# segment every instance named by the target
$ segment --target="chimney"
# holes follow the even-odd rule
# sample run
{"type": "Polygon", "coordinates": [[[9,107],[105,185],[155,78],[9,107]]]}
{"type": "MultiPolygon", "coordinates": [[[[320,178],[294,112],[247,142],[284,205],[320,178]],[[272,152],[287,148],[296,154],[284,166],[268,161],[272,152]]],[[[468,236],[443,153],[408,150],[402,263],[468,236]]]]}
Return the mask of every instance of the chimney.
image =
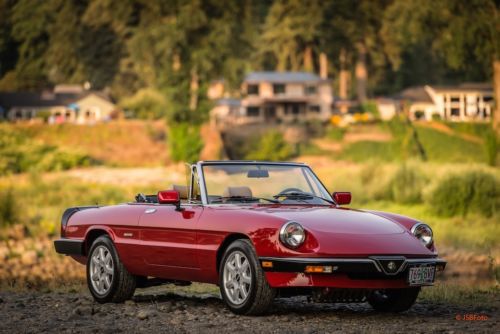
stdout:
{"type": "Polygon", "coordinates": [[[326,54],[323,52],[321,52],[320,55],[319,59],[320,67],[320,75],[321,79],[328,79],[328,62],[326,54]]]}

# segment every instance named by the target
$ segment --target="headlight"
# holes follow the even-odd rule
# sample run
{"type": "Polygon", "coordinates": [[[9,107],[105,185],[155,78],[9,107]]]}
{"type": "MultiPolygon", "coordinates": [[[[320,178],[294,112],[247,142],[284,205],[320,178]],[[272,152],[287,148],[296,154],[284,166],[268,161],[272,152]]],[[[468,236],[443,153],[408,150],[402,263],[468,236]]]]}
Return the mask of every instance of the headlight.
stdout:
{"type": "Polygon", "coordinates": [[[418,239],[428,248],[433,244],[433,231],[427,224],[419,223],[412,227],[411,232],[414,236],[418,239]]]}
{"type": "Polygon", "coordinates": [[[280,232],[280,239],[282,243],[286,246],[290,248],[296,248],[300,246],[305,240],[305,233],[304,229],[300,224],[296,222],[291,221],[286,223],[281,227],[280,232]]]}

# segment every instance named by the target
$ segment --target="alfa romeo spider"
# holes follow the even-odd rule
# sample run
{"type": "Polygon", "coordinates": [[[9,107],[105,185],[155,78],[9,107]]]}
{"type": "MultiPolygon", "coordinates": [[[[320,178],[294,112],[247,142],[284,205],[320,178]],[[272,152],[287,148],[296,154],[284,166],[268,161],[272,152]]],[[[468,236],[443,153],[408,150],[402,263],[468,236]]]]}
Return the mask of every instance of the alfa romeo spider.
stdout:
{"type": "Polygon", "coordinates": [[[196,282],[216,284],[227,307],[236,314],[260,314],[269,309],[274,299],[305,295],[315,302],[368,302],[376,311],[403,312],[413,305],[422,287],[433,285],[436,272],[444,270],[446,262],[438,257],[431,228],[423,222],[397,214],[347,208],[352,199],[349,192],[329,192],[308,165],[292,162],[222,161],[201,161],[188,167],[187,185],[174,185],[153,195],[138,194],[132,202],[109,206],[84,206],[68,208],[62,215],[61,238],[54,242],[57,253],[69,255],[86,266],[88,289],[97,303],[122,302],[132,297],[136,288],[162,284],[187,285],[196,282]]]}

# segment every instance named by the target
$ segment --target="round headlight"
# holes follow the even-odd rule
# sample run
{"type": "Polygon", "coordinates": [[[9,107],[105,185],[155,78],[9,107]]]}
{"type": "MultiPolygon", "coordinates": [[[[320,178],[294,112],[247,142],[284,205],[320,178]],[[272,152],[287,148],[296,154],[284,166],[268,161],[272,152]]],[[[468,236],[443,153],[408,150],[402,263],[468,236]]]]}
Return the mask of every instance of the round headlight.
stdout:
{"type": "Polygon", "coordinates": [[[412,227],[411,232],[414,236],[422,242],[425,246],[429,248],[432,245],[433,241],[433,232],[431,228],[427,225],[422,223],[418,223],[412,227]]]}
{"type": "Polygon", "coordinates": [[[280,232],[280,239],[282,243],[286,246],[290,248],[296,248],[300,246],[305,240],[305,233],[304,229],[300,224],[296,222],[291,221],[286,223],[281,227],[280,232]]]}

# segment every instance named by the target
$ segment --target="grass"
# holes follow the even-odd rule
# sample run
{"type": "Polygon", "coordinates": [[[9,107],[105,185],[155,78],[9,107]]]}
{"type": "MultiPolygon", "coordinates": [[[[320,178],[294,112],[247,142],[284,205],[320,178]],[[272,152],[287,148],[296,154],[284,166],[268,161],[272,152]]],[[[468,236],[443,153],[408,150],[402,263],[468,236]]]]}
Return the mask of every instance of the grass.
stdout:
{"type": "Polygon", "coordinates": [[[419,138],[423,145],[429,161],[440,162],[460,162],[464,163],[471,162],[486,162],[486,158],[482,144],[468,140],[467,140],[459,136],[449,134],[429,128],[416,125],[416,127],[419,138]]]}
{"type": "Polygon", "coordinates": [[[63,124],[57,125],[35,124],[0,124],[0,130],[5,129],[11,131],[28,140],[59,148],[64,151],[74,151],[81,152],[89,156],[94,160],[106,165],[127,167],[136,166],[154,166],[165,165],[168,161],[168,151],[166,145],[166,124],[162,121],[152,122],[135,120],[119,121],[90,125],[63,124]]]}
{"type": "Polygon", "coordinates": [[[500,290],[498,285],[481,287],[462,286],[439,283],[434,286],[427,288],[423,288],[419,296],[420,301],[452,305],[465,306],[484,307],[489,308],[498,306],[498,295],[500,290]]]}

